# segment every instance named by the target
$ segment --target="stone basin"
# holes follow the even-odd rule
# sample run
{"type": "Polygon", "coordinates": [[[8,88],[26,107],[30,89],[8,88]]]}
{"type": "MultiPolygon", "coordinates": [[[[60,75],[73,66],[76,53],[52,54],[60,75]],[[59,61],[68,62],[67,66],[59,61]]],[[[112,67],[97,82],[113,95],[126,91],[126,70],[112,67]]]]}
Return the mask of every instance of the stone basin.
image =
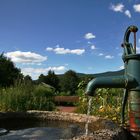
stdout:
{"type": "Polygon", "coordinates": [[[123,128],[120,127],[116,124],[109,120],[105,120],[105,119],[93,116],[89,117],[90,121],[89,128],[90,134],[87,136],[83,135],[85,134],[84,126],[87,119],[87,116],[84,114],[69,113],[63,112],[57,112],[41,111],[37,111],[31,110],[33,111],[21,112],[0,112],[0,126],[1,130],[7,130],[8,133],[5,134],[0,136],[0,140],[53,140],[128,140],[127,135],[123,128]],[[49,122],[54,122],[50,124],[54,124],[57,126],[47,125],[45,124],[49,122]],[[28,122],[27,126],[22,125],[27,123],[28,122]]]}

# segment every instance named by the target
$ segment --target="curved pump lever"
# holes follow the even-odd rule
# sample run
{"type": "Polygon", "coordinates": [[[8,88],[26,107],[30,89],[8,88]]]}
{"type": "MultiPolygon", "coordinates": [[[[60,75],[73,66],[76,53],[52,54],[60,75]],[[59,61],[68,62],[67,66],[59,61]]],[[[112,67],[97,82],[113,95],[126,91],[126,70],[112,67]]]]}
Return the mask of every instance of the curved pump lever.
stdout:
{"type": "Polygon", "coordinates": [[[123,99],[122,100],[122,104],[121,117],[121,124],[124,124],[125,120],[125,109],[128,97],[128,89],[124,89],[123,99]]]}
{"type": "Polygon", "coordinates": [[[124,37],[123,43],[122,46],[124,49],[124,55],[135,54],[136,54],[136,33],[138,30],[138,28],[137,27],[132,25],[133,26],[129,26],[126,31],[124,37]],[[129,44],[129,39],[131,31],[132,32],[134,33],[134,48],[130,42],[129,44]]]}
{"type": "Polygon", "coordinates": [[[138,30],[139,29],[135,26],[132,25],[128,27],[125,33],[124,38],[124,43],[129,43],[129,39],[130,35],[131,32],[136,33],[138,30]]]}

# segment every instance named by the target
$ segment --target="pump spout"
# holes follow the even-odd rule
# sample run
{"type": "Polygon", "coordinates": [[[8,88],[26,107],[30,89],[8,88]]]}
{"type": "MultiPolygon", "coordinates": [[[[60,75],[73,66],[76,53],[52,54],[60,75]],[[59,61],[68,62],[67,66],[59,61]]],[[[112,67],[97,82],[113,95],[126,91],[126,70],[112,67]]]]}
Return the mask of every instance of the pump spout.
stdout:
{"type": "Polygon", "coordinates": [[[128,76],[124,75],[119,75],[121,76],[116,76],[100,77],[96,78],[90,81],[87,86],[86,90],[86,94],[90,96],[93,96],[95,92],[96,89],[99,88],[126,88],[129,87],[130,89],[133,84],[130,84],[136,80],[132,77],[127,75],[128,76]]]}

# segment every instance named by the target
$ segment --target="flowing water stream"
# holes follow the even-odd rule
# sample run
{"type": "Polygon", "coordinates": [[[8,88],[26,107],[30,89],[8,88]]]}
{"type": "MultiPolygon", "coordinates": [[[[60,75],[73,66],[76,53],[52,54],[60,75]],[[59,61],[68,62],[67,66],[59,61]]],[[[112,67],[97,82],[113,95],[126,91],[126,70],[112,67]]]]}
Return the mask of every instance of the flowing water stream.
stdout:
{"type": "Polygon", "coordinates": [[[88,127],[89,127],[90,120],[89,117],[91,112],[92,98],[93,97],[89,97],[88,102],[87,116],[86,120],[85,129],[85,135],[88,136],[89,131],[88,127]]]}

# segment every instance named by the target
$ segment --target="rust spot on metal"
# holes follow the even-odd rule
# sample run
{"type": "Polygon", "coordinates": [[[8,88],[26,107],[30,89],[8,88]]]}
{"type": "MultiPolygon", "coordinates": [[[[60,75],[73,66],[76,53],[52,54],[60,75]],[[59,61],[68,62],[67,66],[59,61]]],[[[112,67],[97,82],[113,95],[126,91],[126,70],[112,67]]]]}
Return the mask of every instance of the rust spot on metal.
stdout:
{"type": "Polygon", "coordinates": [[[140,119],[140,111],[139,113],[131,112],[130,111],[129,115],[130,129],[131,131],[140,132],[140,123],[139,125],[140,119]]]}

